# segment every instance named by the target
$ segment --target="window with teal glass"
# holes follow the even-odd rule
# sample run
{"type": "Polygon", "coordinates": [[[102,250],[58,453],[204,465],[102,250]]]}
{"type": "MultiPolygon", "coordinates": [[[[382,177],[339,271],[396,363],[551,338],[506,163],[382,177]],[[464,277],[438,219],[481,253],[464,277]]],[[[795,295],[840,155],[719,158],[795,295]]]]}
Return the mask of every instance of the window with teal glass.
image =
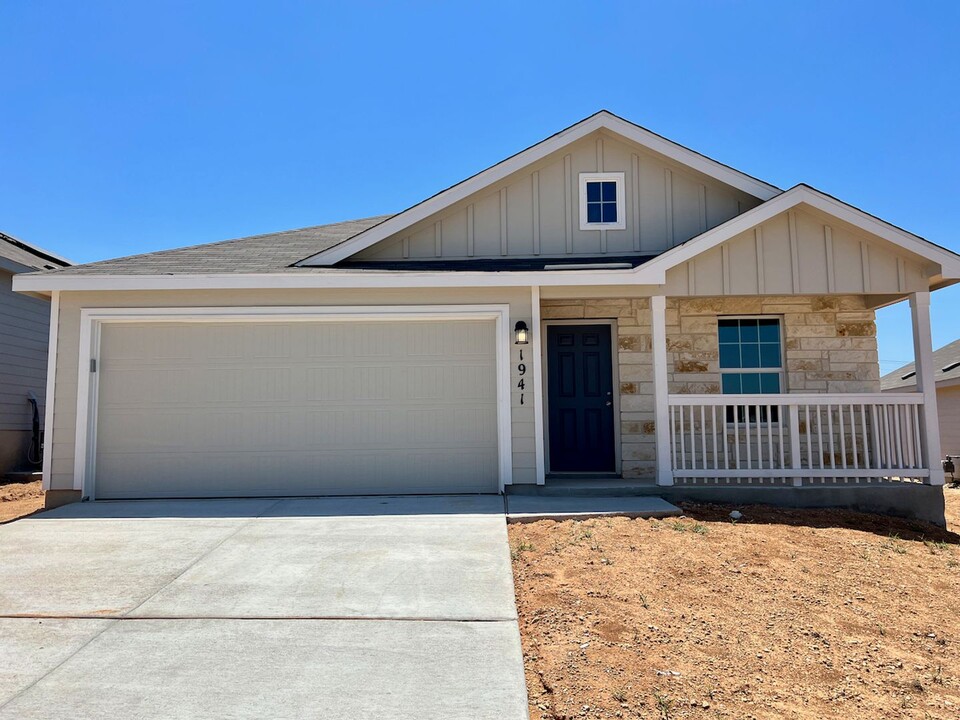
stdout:
{"type": "MultiPolygon", "coordinates": [[[[779,318],[719,318],[718,323],[719,363],[721,378],[721,391],[725,394],[777,394],[783,392],[783,354],[781,338],[781,326],[779,318]]],[[[728,419],[732,419],[732,408],[728,408],[728,419]]],[[[767,420],[765,410],[761,420],[767,420]]],[[[750,421],[756,420],[751,412],[750,421]]],[[[775,408],[773,420],[777,420],[775,408]]]]}

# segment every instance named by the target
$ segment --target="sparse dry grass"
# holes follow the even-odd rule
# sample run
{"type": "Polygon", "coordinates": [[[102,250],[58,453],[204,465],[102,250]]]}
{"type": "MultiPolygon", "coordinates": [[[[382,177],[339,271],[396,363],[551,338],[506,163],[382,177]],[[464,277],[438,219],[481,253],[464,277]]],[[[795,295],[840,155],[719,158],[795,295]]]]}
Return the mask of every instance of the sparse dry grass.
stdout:
{"type": "MultiPolygon", "coordinates": [[[[921,523],[840,511],[805,511],[747,507],[737,524],[728,519],[729,507],[687,505],[682,519],[654,520],[617,519],[559,523],[551,521],[509,526],[511,539],[532,718],[844,718],[951,719],[960,718],[960,537],[921,523]]],[[[960,527],[960,489],[947,489],[948,522],[960,527]]]]}

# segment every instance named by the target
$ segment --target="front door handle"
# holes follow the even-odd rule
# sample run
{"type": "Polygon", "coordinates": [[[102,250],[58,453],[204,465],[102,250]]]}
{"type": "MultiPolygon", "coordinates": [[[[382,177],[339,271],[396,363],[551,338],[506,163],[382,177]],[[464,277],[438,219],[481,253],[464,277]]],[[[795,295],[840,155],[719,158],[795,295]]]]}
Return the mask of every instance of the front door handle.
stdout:
{"type": "Polygon", "coordinates": [[[608,407],[612,406],[612,401],[608,401],[610,400],[606,401],[605,405],[608,407]]]}

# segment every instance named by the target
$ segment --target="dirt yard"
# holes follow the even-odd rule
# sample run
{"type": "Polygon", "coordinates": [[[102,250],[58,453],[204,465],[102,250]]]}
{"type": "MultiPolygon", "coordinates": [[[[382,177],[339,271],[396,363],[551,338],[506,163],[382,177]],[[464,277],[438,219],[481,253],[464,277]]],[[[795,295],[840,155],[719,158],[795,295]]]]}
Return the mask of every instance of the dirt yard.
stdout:
{"type": "Polygon", "coordinates": [[[12,483],[0,485],[0,524],[35,512],[43,508],[43,494],[40,481],[28,483],[12,483]]]}
{"type": "MultiPolygon", "coordinates": [[[[616,519],[558,523],[551,521],[509,526],[532,718],[786,718],[819,719],[904,718],[957,720],[960,711],[960,536],[924,524],[841,511],[796,511],[746,506],[738,523],[729,518],[730,507],[686,505],[684,518],[661,520],[616,519]]],[[[946,489],[951,529],[960,530],[960,490],[946,489]]]]}

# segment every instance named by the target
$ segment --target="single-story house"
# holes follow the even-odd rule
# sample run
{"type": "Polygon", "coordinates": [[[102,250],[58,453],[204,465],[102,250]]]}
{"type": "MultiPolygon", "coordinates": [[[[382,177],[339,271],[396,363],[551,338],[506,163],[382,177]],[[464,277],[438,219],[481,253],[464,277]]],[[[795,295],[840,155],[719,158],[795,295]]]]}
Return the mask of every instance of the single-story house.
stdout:
{"type": "Polygon", "coordinates": [[[0,231],[0,481],[9,476],[40,472],[42,423],[41,416],[44,409],[48,358],[47,353],[50,316],[50,298],[42,295],[31,297],[12,291],[13,277],[19,273],[62,268],[70,265],[69,261],[0,231]]]}
{"type": "MultiPolygon", "coordinates": [[[[956,340],[932,352],[932,360],[936,390],[940,439],[940,446],[944,456],[960,457],[960,340],[956,340]]],[[[881,390],[886,393],[917,392],[917,369],[915,363],[910,363],[881,377],[881,390]]]]}
{"type": "Polygon", "coordinates": [[[960,280],[960,256],[804,184],[783,190],[602,111],[395,215],[387,215],[99,262],[19,276],[16,290],[51,298],[56,360],[48,391],[53,401],[52,447],[45,471],[48,500],[402,493],[493,493],[566,482],[570,478],[628,481],[657,488],[700,488],[723,500],[743,490],[775,490],[791,502],[845,503],[897,491],[887,505],[943,506],[930,333],[929,292],[960,280]],[[880,394],[874,309],[903,300],[912,304],[920,383],[914,393],[880,394]]]}

